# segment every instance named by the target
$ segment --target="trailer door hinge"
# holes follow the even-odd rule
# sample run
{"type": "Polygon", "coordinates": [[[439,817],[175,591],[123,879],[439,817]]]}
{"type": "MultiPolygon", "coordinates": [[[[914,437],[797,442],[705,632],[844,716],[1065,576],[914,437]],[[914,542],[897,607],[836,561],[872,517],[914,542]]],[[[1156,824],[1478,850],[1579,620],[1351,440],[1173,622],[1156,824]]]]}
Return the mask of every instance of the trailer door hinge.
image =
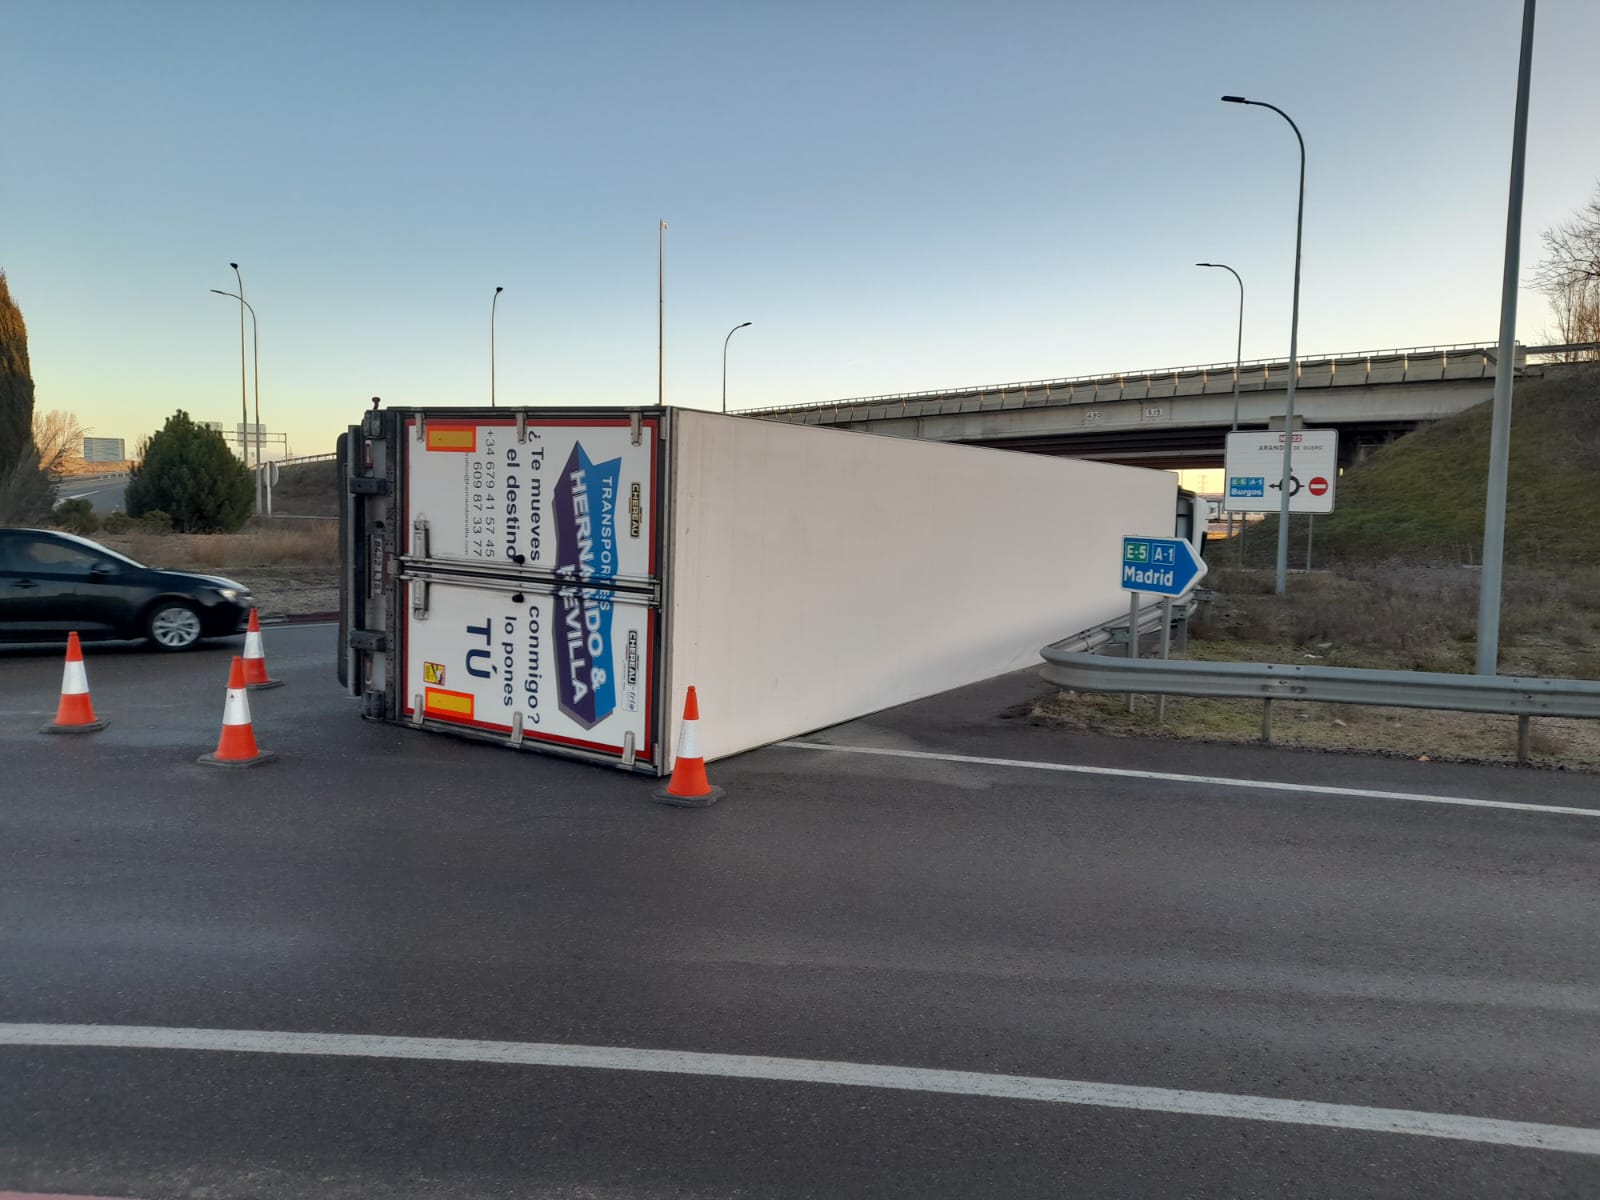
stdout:
{"type": "Polygon", "coordinates": [[[636,446],[641,444],[641,418],[639,412],[633,412],[630,416],[630,437],[631,445],[636,446]]]}
{"type": "Polygon", "coordinates": [[[416,558],[427,560],[430,556],[429,522],[425,516],[419,516],[414,519],[412,529],[413,534],[412,555],[416,558]]]}
{"type": "Polygon", "coordinates": [[[634,766],[637,756],[635,737],[634,732],[630,730],[625,732],[623,743],[622,755],[618,763],[619,768],[630,769],[634,766]]]}
{"type": "Polygon", "coordinates": [[[349,490],[351,494],[360,495],[388,495],[391,490],[389,479],[381,477],[374,477],[352,476],[349,480],[349,490]]]}
{"type": "Polygon", "coordinates": [[[511,733],[509,744],[514,748],[520,747],[524,738],[524,729],[523,714],[518,710],[512,714],[511,727],[511,733]]]}
{"type": "Polygon", "coordinates": [[[350,649],[360,651],[380,653],[387,649],[387,640],[384,632],[375,630],[353,630],[348,633],[347,644],[350,649]]]}
{"type": "Polygon", "coordinates": [[[421,620],[427,619],[429,608],[429,593],[430,583],[426,580],[411,580],[412,594],[412,610],[415,618],[421,620]]]}
{"type": "Polygon", "coordinates": [[[518,408],[517,413],[516,424],[517,432],[517,439],[519,444],[527,442],[527,410],[518,408]]]}

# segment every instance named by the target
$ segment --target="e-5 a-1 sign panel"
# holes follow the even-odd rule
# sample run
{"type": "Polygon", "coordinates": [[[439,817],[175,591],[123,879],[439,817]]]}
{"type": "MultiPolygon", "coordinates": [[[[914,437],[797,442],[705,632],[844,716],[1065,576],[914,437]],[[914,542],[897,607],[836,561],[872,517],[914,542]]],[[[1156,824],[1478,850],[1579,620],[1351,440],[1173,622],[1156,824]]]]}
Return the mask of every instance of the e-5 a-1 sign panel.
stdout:
{"type": "MultiPolygon", "coordinates": [[[[1228,433],[1226,441],[1223,510],[1233,512],[1278,512],[1281,508],[1284,437],[1283,431],[1251,431],[1228,433]]],[[[1333,512],[1337,477],[1337,430],[1295,430],[1290,453],[1290,513],[1323,514],[1333,512]]]]}
{"type": "Polygon", "coordinates": [[[1196,553],[1188,539],[1126,536],[1122,540],[1121,586],[1123,590],[1174,597],[1184,595],[1207,572],[1207,565],[1196,553]]]}

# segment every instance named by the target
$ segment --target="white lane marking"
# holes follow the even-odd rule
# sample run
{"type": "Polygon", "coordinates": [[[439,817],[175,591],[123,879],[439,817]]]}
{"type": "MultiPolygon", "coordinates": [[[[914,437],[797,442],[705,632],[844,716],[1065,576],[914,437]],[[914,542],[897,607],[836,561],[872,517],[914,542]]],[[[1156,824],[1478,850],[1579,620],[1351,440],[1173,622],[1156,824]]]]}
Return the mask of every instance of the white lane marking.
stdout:
{"type": "Polygon", "coordinates": [[[940,753],[787,740],[775,743],[777,747],[922,760],[1116,777],[1167,782],[1177,782],[1271,791],[1397,800],[1600,818],[1600,810],[1442,795],[1198,775],[940,753]]]}
{"type": "Polygon", "coordinates": [[[0,1023],[0,1045],[231,1052],[440,1061],[660,1073],[886,1089],[1238,1119],[1400,1135],[1420,1136],[1600,1156],[1600,1129],[1556,1125],[1427,1112],[1154,1087],[793,1058],[597,1046],[243,1030],[0,1023]]]}

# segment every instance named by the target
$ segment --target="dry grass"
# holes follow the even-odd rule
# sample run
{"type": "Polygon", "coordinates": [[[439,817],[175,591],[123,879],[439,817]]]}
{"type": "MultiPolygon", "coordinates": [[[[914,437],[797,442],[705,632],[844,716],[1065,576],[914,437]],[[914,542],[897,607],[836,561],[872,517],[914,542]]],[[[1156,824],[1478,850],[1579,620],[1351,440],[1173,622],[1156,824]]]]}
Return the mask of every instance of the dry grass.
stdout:
{"type": "Polygon", "coordinates": [[[253,567],[291,567],[325,571],[332,579],[338,560],[338,523],[326,521],[297,521],[292,526],[281,525],[252,529],[236,534],[158,534],[140,531],[117,535],[101,534],[99,541],[149,565],[188,570],[241,570],[253,567]]]}
{"type": "MultiPolygon", "coordinates": [[[[1189,657],[1194,659],[1466,673],[1475,668],[1479,576],[1471,568],[1351,567],[1343,571],[1293,575],[1285,599],[1274,595],[1273,571],[1219,568],[1207,579],[1217,593],[1209,615],[1192,625],[1189,657]]],[[[1515,760],[1516,720],[1512,717],[1347,705],[1276,703],[1273,726],[1274,742],[1296,747],[1472,761],[1510,762],[1515,760]]],[[[1600,570],[1585,568],[1559,573],[1522,568],[1509,573],[1503,592],[1500,670],[1507,674],[1600,679],[1600,570]]],[[[1039,703],[1033,715],[1039,723],[1119,735],[1233,742],[1260,740],[1262,705],[1255,701],[1169,697],[1165,725],[1156,725],[1154,701],[1144,698],[1129,715],[1123,696],[1061,693],[1039,703]]],[[[1600,771],[1600,722],[1540,718],[1531,725],[1531,761],[1538,765],[1600,771]]]]}
{"type": "MultiPolygon", "coordinates": [[[[1424,760],[1515,763],[1517,723],[1514,717],[1412,709],[1277,701],[1273,713],[1273,744],[1302,749],[1373,754],[1424,760]]],[[[1262,709],[1260,701],[1167,697],[1165,725],[1157,725],[1153,697],[1139,697],[1130,715],[1123,695],[1059,692],[1040,701],[1032,712],[1036,724],[1129,737],[1157,737],[1198,742],[1247,743],[1260,741],[1262,709]]],[[[1600,722],[1539,717],[1531,723],[1530,762],[1534,766],[1600,772],[1600,722]]]]}
{"type": "Polygon", "coordinates": [[[338,522],[308,520],[273,524],[236,534],[190,535],[137,532],[95,535],[105,544],[151,566],[227,576],[247,586],[264,616],[328,613],[338,609],[338,522]]]}
{"type": "Polygon", "coordinates": [[[337,462],[327,461],[314,463],[292,464],[282,467],[279,482],[273,489],[273,513],[337,518],[339,510],[339,476],[337,462]]]}
{"type": "MultiPolygon", "coordinates": [[[[1475,567],[1369,567],[1292,575],[1286,600],[1275,596],[1273,571],[1220,568],[1207,580],[1219,596],[1208,619],[1193,626],[1194,658],[1258,660],[1259,653],[1269,653],[1268,661],[1298,661],[1309,655],[1329,665],[1448,672],[1471,672],[1475,664],[1480,576],[1475,567]]],[[[1600,569],[1586,568],[1564,574],[1517,567],[1508,574],[1502,593],[1501,670],[1507,673],[1600,679],[1600,569]]]]}

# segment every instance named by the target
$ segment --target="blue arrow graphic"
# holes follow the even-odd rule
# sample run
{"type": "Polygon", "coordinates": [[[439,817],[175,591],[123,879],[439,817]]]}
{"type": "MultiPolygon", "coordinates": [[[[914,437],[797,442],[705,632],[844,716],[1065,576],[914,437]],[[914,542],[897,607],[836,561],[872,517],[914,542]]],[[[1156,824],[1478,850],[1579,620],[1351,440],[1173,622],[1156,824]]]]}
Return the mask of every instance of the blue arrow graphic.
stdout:
{"type": "Polygon", "coordinates": [[[1167,538],[1124,537],[1121,570],[1121,585],[1124,590],[1174,597],[1184,595],[1206,572],[1207,566],[1187,539],[1167,538]]]}

